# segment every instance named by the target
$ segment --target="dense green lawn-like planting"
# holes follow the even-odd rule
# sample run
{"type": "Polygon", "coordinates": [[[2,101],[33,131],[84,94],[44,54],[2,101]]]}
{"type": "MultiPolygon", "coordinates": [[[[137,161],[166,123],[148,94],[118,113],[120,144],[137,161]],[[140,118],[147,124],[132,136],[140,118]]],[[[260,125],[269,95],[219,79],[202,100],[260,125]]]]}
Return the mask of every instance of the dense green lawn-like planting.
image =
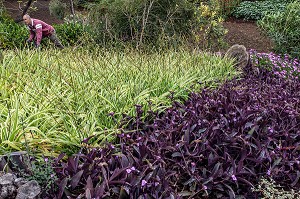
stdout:
{"type": "MultiPolygon", "coordinates": [[[[69,49],[61,51],[52,50],[48,51],[33,51],[29,50],[19,51],[5,51],[0,73],[0,146],[2,151],[17,150],[24,150],[26,142],[32,149],[46,153],[69,151],[74,153],[80,145],[82,140],[92,135],[97,135],[93,142],[95,147],[108,140],[112,140],[118,131],[117,123],[121,118],[123,113],[134,115],[136,103],[142,105],[145,110],[150,110],[149,103],[150,101],[152,110],[161,110],[170,105],[170,92],[174,92],[174,97],[180,99],[186,99],[189,92],[200,87],[197,82],[209,82],[231,78],[238,73],[234,68],[231,60],[224,59],[216,55],[201,53],[193,53],[185,51],[172,51],[148,54],[130,51],[126,52],[107,51],[102,49],[95,51],[81,50],[73,51],[69,49]],[[116,119],[108,116],[109,112],[116,119]]],[[[217,85],[211,82],[211,86],[217,85]]]]}

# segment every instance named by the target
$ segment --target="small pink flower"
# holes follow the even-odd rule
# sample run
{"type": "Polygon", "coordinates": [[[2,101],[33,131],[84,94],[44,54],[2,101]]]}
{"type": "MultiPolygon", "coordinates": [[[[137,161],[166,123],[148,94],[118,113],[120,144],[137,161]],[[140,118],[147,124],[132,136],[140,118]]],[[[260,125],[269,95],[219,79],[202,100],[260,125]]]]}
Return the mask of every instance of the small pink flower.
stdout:
{"type": "Polygon", "coordinates": [[[233,175],[231,176],[233,181],[237,181],[237,179],[235,175],[233,175]]]}
{"type": "Polygon", "coordinates": [[[269,132],[272,133],[275,131],[270,127],[268,127],[269,132]]]}
{"type": "Polygon", "coordinates": [[[143,180],[142,179],[142,183],[141,186],[144,187],[147,183],[147,181],[143,180]]]}
{"type": "Polygon", "coordinates": [[[132,168],[126,169],[126,171],[129,175],[131,172],[136,170],[135,167],[130,167],[132,168]]]}
{"type": "Polygon", "coordinates": [[[191,165],[191,172],[194,173],[196,168],[196,163],[192,162],[191,165]]]}

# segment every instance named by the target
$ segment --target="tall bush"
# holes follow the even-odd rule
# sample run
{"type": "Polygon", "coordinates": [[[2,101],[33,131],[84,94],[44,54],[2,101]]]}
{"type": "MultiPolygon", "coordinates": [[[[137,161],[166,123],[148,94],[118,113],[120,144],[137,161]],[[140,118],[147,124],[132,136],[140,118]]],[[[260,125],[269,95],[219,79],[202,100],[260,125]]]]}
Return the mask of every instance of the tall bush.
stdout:
{"type": "Polygon", "coordinates": [[[51,0],[49,4],[49,8],[50,14],[56,17],[57,18],[62,20],[65,16],[65,11],[67,7],[66,3],[64,3],[60,0],[51,0]]]}
{"type": "MultiPolygon", "coordinates": [[[[202,15],[200,10],[198,8],[201,1],[175,0],[170,1],[168,0],[119,0],[105,1],[103,0],[91,6],[89,18],[97,34],[98,42],[105,42],[109,41],[118,42],[129,41],[138,47],[144,44],[150,44],[158,45],[165,43],[172,45],[177,45],[179,41],[185,41],[179,39],[186,38],[191,38],[192,33],[198,31],[200,26],[204,24],[211,24],[206,22],[214,19],[214,23],[221,23],[215,20],[217,13],[214,17],[202,15]]],[[[214,31],[216,29],[210,29],[214,31]]]]}
{"type": "Polygon", "coordinates": [[[90,18],[94,26],[100,40],[104,39],[114,41],[133,41],[137,46],[150,41],[158,41],[160,36],[163,35],[166,37],[173,38],[179,35],[187,33],[190,29],[189,22],[193,16],[193,9],[192,4],[187,1],[179,0],[170,1],[166,0],[160,0],[156,1],[152,0],[112,0],[111,2],[103,1],[91,7],[90,18]]]}
{"type": "Polygon", "coordinates": [[[26,44],[26,40],[28,36],[28,30],[23,26],[14,22],[11,18],[7,17],[5,14],[1,16],[0,21],[0,48],[21,48],[25,46],[26,44]]]}
{"type": "Polygon", "coordinates": [[[195,18],[197,23],[193,30],[194,36],[196,42],[201,48],[208,49],[219,49],[225,46],[224,37],[227,32],[227,30],[222,26],[223,18],[221,17],[222,11],[219,2],[219,1],[212,0],[205,3],[201,2],[199,6],[197,6],[194,15],[195,18]]]}
{"type": "Polygon", "coordinates": [[[267,32],[267,33],[275,43],[275,49],[277,53],[287,53],[295,57],[300,57],[300,44],[299,40],[300,36],[300,1],[296,0],[288,5],[284,12],[279,12],[271,14],[265,16],[262,20],[258,21],[258,24],[260,28],[267,32]]]}
{"type": "Polygon", "coordinates": [[[80,42],[84,42],[82,40],[87,38],[84,38],[86,35],[89,39],[90,37],[87,31],[87,26],[85,26],[80,22],[74,21],[76,20],[72,20],[62,24],[58,24],[54,25],[54,26],[59,37],[64,46],[69,46],[67,45],[71,46],[79,44],[80,42]]]}

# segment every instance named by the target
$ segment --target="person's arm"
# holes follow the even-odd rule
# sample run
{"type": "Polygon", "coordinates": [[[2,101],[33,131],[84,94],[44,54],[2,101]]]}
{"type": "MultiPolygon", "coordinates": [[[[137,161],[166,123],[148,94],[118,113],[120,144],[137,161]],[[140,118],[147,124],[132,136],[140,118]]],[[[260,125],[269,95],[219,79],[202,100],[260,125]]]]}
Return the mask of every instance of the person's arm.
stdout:
{"type": "Polygon", "coordinates": [[[30,33],[30,35],[28,40],[30,43],[33,39],[35,35],[34,31],[32,31],[32,30],[28,28],[30,33]]]}
{"type": "Polygon", "coordinates": [[[40,24],[36,24],[35,28],[36,26],[36,33],[35,31],[36,35],[36,46],[38,47],[40,45],[42,38],[42,24],[38,23],[40,24]]]}

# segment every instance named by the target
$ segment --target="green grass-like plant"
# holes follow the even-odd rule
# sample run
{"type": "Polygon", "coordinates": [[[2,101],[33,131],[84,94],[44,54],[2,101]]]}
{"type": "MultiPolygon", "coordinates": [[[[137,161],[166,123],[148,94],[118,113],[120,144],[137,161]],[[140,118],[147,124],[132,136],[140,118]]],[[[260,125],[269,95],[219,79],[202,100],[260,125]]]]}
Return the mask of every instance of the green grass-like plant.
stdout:
{"type": "MultiPolygon", "coordinates": [[[[55,152],[75,152],[81,145],[81,141],[89,136],[96,135],[92,142],[92,146],[98,146],[104,142],[113,140],[115,134],[119,132],[118,125],[123,113],[134,116],[136,104],[142,105],[145,110],[162,110],[170,105],[169,93],[174,92],[175,99],[186,99],[189,91],[197,90],[201,87],[197,82],[211,82],[215,80],[222,80],[233,77],[237,73],[232,65],[232,61],[221,57],[205,53],[193,53],[185,51],[178,51],[158,52],[149,54],[130,51],[126,52],[120,52],[101,50],[91,52],[87,50],[81,49],[74,51],[69,48],[62,51],[53,50],[43,51],[22,50],[4,51],[4,58],[0,73],[0,146],[2,151],[17,150],[24,148],[26,143],[35,152],[43,151],[45,155],[55,152]],[[108,114],[114,116],[109,118],[108,114]]],[[[217,84],[209,83],[211,87],[217,84]]]]}

